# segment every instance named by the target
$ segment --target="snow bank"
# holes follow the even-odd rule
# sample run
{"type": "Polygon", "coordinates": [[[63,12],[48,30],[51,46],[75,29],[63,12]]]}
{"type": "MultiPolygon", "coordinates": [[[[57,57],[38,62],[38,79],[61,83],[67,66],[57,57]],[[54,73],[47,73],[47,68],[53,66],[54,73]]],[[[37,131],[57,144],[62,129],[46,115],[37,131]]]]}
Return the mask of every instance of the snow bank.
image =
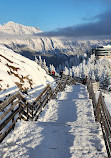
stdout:
{"type": "Polygon", "coordinates": [[[20,90],[24,92],[26,92],[31,95],[30,96],[28,99],[34,99],[43,89],[43,88],[47,86],[47,84],[50,84],[52,87],[55,86],[55,83],[53,78],[46,74],[45,70],[44,70],[38,65],[33,61],[26,58],[16,53],[9,49],[4,46],[0,45],[0,91],[0,100],[3,100],[5,96],[13,93],[16,91],[20,90]]]}

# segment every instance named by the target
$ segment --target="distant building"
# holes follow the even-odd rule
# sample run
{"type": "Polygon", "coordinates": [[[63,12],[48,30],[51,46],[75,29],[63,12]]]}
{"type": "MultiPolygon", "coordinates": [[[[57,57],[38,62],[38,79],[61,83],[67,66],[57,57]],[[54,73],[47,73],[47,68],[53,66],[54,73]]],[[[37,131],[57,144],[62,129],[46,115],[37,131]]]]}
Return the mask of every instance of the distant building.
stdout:
{"type": "Polygon", "coordinates": [[[106,57],[107,58],[111,58],[111,45],[107,45],[109,46],[100,46],[94,49],[93,48],[93,53],[95,53],[96,59],[105,58],[106,57]]]}

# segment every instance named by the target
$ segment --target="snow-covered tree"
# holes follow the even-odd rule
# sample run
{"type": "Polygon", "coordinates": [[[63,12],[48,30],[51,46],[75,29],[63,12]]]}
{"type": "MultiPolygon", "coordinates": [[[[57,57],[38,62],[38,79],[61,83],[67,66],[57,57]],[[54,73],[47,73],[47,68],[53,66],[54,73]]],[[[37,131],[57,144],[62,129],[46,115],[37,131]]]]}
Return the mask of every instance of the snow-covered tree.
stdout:
{"type": "Polygon", "coordinates": [[[73,72],[71,68],[69,70],[69,74],[72,78],[73,75],[73,72]]]}
{"type": "Polygon", "coordinates": [[[42,68],[42,59],[40,55],[39,58],[39,64],[42,68]]]}
{"type": "Polygon", "coordinates": [[[86,76],[92,79],[92,80],[96,80],[101,82],[102,83],[107,84],[107,79],[108,81],[107,77],[109,73],[110,75],[111,69],[111,62],[110,60],[106,58],[106,59],[95,60],[95,55],[91,55],[91,59],[90,57],[88,61],[87,59],[87,63],[85,58],[82,63],[81,63],[77,66],[72,66],[72,71],[75,77],[85,78],[84,77],[86,76]]]}
{"type": "Polygon", "coordinates": [[[39,63],[39,61],[35,55],[35,61],[38,65],[39,63]]]}
{"type": "Polygon", "coordinates": [[[64,74],[67,75],[69,75],[69,71],[67,67],[65,66],[64,74]]]}
{"type": "Polygon", "coordinates": [[[47,67],[45,59],[44,58],[43,64],[43,68],[46,72],[47,74],[48,72],[48,67],[47,67]]]}

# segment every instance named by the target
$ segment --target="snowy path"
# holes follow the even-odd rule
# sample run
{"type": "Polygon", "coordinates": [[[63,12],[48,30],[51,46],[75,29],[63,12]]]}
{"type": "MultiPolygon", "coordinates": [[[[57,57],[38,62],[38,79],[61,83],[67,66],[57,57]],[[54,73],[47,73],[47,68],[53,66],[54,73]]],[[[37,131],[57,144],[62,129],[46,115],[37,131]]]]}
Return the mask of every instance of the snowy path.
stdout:
{"type": "Polygon", "coordinates": [[[13,157],[13,158],[17,157],[28,158],[26,157],[35,158],[104,158],[106,154],[104,142],[102,136],[100,125],[94,121],[93,108],[91,104],[91,100],[88,99],[88,95],[86,87],[79,85],[73,86],[67,86],[64,92],[59,93],[57,99],[50,101],[44,111],[40,117],[37,122],[26,122],[22,121],[18,123],[16,129],[11,133],[8,136],[0,145],[0,151],[1,157],[13,157]]]}

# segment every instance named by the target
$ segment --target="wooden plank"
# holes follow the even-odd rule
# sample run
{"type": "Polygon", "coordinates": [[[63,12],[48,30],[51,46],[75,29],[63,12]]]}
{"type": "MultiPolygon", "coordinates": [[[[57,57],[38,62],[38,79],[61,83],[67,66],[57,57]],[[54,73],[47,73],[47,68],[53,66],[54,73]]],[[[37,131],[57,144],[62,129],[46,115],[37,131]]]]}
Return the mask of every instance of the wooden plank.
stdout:
{"type": "MultiPolygon", "coordinates": [[[[24,115],[31,120],[33,120],[33,119],[30,115],[26,114],[28,113],[26,112],[23,110],[24,111],[20,111],[22,112],[20,113],[24,115]]],[[[22,116],[23,115],[21,115],[21,116],[22,116]]],[[[27,121],[28,121],[28,120],[27,119],[27,121]]]]}
{"type": "Polygon", "coordinates": [[[106,119],[103,115],[103,113],[101,114],[102,118],[103,119],[101,119],[106,133],[107,135],[108,138],[110,136],[111,138],[111,132],[108,124],[107,123],[106,119]]]}
{"type": "Polygon", "coordinates": [[[46,97],[48,92],[49,92],[50,88],[52,91],[51,87],[48,86],[47,90],[43,92],[45,93],[41,94],[43,95],[39,97],[36,101],[35,103],[35,100],[33,106],[33,110],[39,105],[37,104],[41,104],[39,103],[43,101],[41,100],[45,98],[42,97],[46,97]]]}
{"type": "MultiPolygon", "coordinates": [[[[105,128],[106,124],[105,124],[105,121],[104,118],[102,117],[102,120],[101,120],[101,127],[102,127],[103,137],[105,141],[106,149],[107,150],[107,153],[109,158],[111,156],[111,142],[110,142],[111,136],[110,135],[111,135],[111,133],[110,133],[110,135],[108,134],[109,132],[107,132],[107,129],[105,128]]],[[[111,131],[110,132],[111,132],[111,131]]]]}
{"type": "Polygon", "coordinates": [[[25,112],[32,117],[32,110],[31,112],[28,108],[28,113],[27,113],[27,109],[28,107],[26,105],[24,109],[24,106],[21,105],[22,109],[21,107],[21,111],[25,111],[25,112]]]}
{"type": "Polygon", "coordinates": [[[15,106],[19,103],[19,100],[15,101],[17,102],[14,102],[12,106],[5,112],[3,112],[5,113],[0,116],[0,121],[12,110],[13,110],[15,106]]]}
{"type": "Polygon", "coordinates": [[[24,105],[28,105],[29,109],[32,110],[33,109],[33,105],[30,103],[26,101],[25,103],[23,100],[20,100],[21,106],[23,104],[24,105]]]}
{"type": "Polygon", "coordinates": [[[15,111],[6,118],[0,125],[0,132],[10,121],[19,111],[19,106],[15,111]]]}
{"type": "Polygon", "coordinates": [[[104,101],[104,99],[101,93],[101,102],[102,108],[109,121],[111,127],[111,117],[107,107],[104,101]]]}
{"type": "Polygon", "coordinates": [[[0,135],[0,144],[3,140],[13,128],[14,127],[16,122],[17,122],[18,118],[16,118],[16,120],[8,127],[4,133],[0,135]]]}
{"type": "Polygon", "coordinates": [[[38,117],[42,111],[42,110],[45,106],[47,102],[47,101],[43,103],[45,104],[40,103],[42,104],[40,105],[38,110],[37,111],[35,115],[37,117],[34,117],[36,122],[38,118],[38,117]]]}
{"type": "Polygon", "coordinates": [[[0,105],[0,111],[3,111],[4,109],[5,108],[13,101],[21,95],[19,94],[21,93],[17,92],[15,94],[11,96],[6,100],[2,103],[0,105]]]}
{"type": "Polygon", "coordinates": [[[22,120],[27,121],[27,119],[22,115],[21,114],[21,119],[24,119],[22,120]]]}
{"type": "Polygon", "coordinates": [[[21,108],[22,103],[19,103],[19,118],[21,121],[21,112],[22,106],[21,108]]]}
{"type": "Polygon", "coordinates": [[[107,153],[109,158],[111,157],[111,147],[110,147],[108,142],[107,139],[106,134],[104,130],[104,126],[102,126],[102,123],[101,125],[103,136],[105,143],[107,153]]]}
{"type": "Polygon", "coordinates": [[[111,131],[111,127],[110,120],[108,118],[107,114],[105,113],[107,112],[102,110],[102,112],[103,116],[106,121],[106,122],[109,127],[108,127],[111,131]]]}
{"type": "Polygon", "coordinates": [[[43,94],[47,89],[49,87],[50,87],[49,83],[47,86],[40,94],[35,100],[34,102],[36,103],[37,101],[43,94]]]}
{"type": "Polygon", "coordinates": [[[44,99],[40,104],[40,106],[39,104],[36,110],[33,115],[33,117],[35,117],[37,113],[41,108],[42,107],[44,106],[42,105],[47,102],[47,97],[45,98],[44,99]],[[45,101],[46,99],[46,102],[45,101]]]}
{"type": "Polygon", "coordinates": [[[0,111],[3,111],[4,109],[5,108],[12,102],[16,99],[18,98],[22,100],[23,98],[24,100],[24,97],[20,91],[18,91],[16,92],[6,100],[0,104],[0,111]]]}
{"type": "Polygon", "coordinates": [[[34,111],[40,103],[42,101],[39,99],[36,103],[36,105],[34,102],[33,109],[34,111]]]}

